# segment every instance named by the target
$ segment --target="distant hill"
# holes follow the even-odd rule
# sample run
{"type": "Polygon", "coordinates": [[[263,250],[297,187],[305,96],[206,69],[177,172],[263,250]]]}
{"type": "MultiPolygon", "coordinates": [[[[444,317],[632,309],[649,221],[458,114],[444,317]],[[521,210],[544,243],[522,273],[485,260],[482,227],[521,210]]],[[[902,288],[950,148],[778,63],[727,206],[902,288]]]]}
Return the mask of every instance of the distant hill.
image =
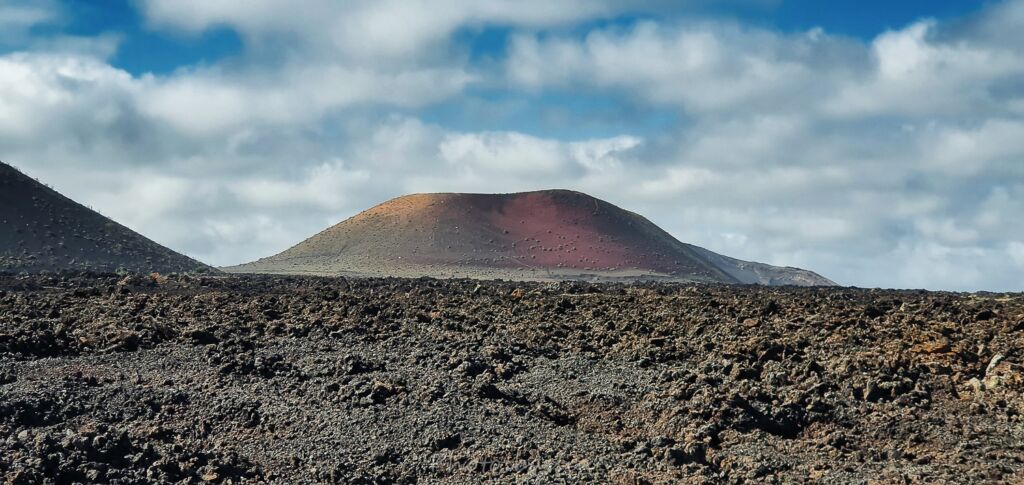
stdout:
{"type": "Polygon", "coordinates": [[[378,205],[332,227],[275,256],[223,270],[231,272],[334,275],[466,277],[535,280],[562,279],[657,279],[679,281],[781,285],[835,285],[830,280],[805,270],[740,261],[681,242],[645,218],[582,193],[562,189],[512,194],[417,194],[400,197],[378,205]]]}
{"type": "Polygon", "coordinates": [[[83,270],[106,272],[121,270],[136,272],[160,272],[215,271],[206,265],[162,246],[74,201],[69,199],[4,163],[0,163],[0,264],[0,272],[29,272],[83,270]]]}

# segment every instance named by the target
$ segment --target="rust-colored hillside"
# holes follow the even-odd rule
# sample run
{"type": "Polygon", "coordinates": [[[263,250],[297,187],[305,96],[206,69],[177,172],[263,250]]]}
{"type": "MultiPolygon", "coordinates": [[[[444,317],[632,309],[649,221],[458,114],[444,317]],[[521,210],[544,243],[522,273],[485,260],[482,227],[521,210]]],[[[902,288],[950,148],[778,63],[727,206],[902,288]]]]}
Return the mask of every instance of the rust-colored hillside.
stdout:
{"type": "Polygon", "coordinates": [[[320,233],[278,255],[229,269],[238,272],[301,274],[337,274],[538,279],[596,278],[659,279],[727,283],[829,285],[833,282],[807,271],[737,261],[681,242],[646,219],[638,215],[582,193],[562,189],[512,194],[417,194],[400,197],[378,205],[320,233]]]}

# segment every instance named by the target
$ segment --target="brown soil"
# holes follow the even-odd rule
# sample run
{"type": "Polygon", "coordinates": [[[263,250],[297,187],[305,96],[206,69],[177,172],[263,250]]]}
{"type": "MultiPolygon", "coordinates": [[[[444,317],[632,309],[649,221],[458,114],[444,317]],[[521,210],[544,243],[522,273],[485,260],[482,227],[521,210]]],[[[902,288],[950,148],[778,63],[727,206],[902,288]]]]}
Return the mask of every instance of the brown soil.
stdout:
{"type": "Polygon", "coordinates": [[[273,277],[52,277],[0,277],[0,474],[8,483],[269,482],[411,483],[415,482],[602,483],[747,482],[899,483],[1004,482],[1024,479],[1024,296],[814,288],[809,289],[661,284],[509,283],[456,280],[362,279],[273,277]]]}
{"type": "Polygon", "coordinates": [[[0,272],[26,271],[30,272],[71,270],[157,272],[216,271],[206,265],[168,249],[63,196],[10,166],[0,162],[0,272]]]}
{"type": "Polygon", "coordinates": [[[278,255],[227,270],[235,272],[290,274],[355,274],[375,276],[456,276],[488,278],[500,277],[519,280],[596,278],[607,279],[644,277],[699,282],[828,285],[833,282],[807,271],[741,262],[678,241],[645,218],[584,194],[563,189],[511,194],[414,194],[385,202],[336,225],[278,255]]]}

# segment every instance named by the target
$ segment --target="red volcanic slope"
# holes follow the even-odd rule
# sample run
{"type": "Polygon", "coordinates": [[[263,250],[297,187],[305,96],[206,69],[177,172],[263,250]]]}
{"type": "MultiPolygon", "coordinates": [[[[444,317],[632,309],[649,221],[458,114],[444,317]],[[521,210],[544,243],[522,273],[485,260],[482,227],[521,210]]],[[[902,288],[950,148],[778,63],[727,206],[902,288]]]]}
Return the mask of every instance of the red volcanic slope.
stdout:
{"type": "Polygon", "coordinates": [[[734,277],[707,262],[693,247],[682,243],[641,216],[581,193],[561,190],[512,194],[415,194],[388,201],[330,228],[278,255],[235,268],[243,272],[345,273],[409,275],[434,275],[432,269],[453,268],[491,270],[490,276],[503,276],[492,271],[559,276],[579,274],[611,275],[628,273],[666,276],[698,281],[737,282],[734,277]]]}

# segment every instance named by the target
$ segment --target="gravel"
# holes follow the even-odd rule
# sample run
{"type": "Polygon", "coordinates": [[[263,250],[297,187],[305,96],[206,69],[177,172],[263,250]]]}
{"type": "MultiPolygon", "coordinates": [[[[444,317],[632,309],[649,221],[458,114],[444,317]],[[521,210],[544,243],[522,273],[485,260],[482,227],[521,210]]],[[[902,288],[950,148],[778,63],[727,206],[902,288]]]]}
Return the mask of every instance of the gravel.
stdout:
{"type": "Polygon", "coordinates": [[[1024,296],[1017,294],[966,294],[826,288],[781,288],[655,284],[522,283],[419,279],[360,279],[240,276],[128,276],[81,274],[46,276],[0,276],[0,474],[7,483],[236,483],[595,482],[614,483],[867,482],[1004,482],[1024,479],[1024,296]]]}

